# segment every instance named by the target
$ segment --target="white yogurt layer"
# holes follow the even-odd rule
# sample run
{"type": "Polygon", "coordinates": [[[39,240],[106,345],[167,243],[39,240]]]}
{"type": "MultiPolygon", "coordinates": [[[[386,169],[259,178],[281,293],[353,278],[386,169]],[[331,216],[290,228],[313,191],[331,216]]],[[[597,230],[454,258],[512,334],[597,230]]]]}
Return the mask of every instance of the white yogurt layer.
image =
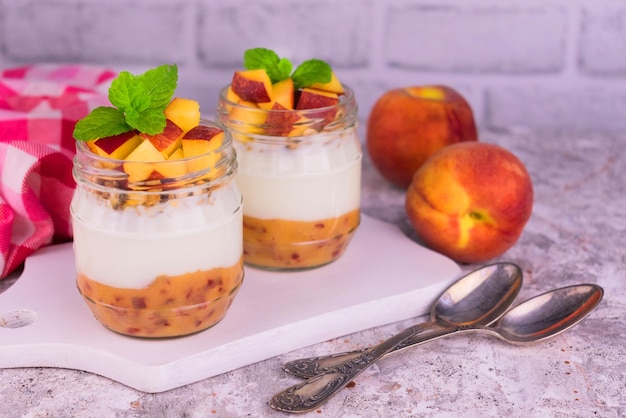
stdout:
{"type": "Polygon", "coordinates": [[[355,134],[334,135],[326,142],[319,141],[314,144],[301,144],[292,149],[282,146],[244,143],[236,144],[238,165],[237,184],[244,197],[244,215],[261,219],[280,219],[302,221],[312,221],[336,217],[360,208],[360,199],[362,155],[359,141],[355,134]]]}
{"type": "Polygon", "coordinates": [[[214,190],[209,194],[167,201],[150,207],[131,206],[115,211],[94,195],[78,186],[72,204],[74,247],[77,273],[86,275],[89,279],[118,288],[144,288],[160,275],[175,276],[197,271],[236,265],[243,254],[241,196],[235,187],[226,186],[214,190]]]}

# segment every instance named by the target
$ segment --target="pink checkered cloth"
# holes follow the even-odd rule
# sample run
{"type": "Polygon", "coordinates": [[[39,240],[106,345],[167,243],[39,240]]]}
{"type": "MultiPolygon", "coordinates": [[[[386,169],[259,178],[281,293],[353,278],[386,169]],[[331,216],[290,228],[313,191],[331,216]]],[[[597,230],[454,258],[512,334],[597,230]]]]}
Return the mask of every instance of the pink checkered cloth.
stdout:
{"type": "Polygon", "coordinates": [[[117,74],[106,68],[76,65],[33,65],[0,71],[0,279],[4,278],[19,266],[30,255],[38,249],[49,244],[72,240],[69,206],[75,186],[71,173],[75,144],[72,134],[76,122],[96,106],[109,105],[107,93],[110,82],[117,74]]]}

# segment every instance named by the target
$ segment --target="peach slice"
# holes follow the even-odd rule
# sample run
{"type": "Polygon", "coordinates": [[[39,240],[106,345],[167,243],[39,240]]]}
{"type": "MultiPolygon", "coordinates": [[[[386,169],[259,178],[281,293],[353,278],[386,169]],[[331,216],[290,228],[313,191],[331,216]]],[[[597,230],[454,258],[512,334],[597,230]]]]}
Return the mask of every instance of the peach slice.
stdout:
{"type": "Polygon", "coordinates": [[[243,100],[255,103],[271,102],[272,92],[272,83],[265,69],[256,69],[254,70],[236,71],[233,76],[231,86],[233,92],[243,100]]]}
{"type": "Polygon", "coordinates": [[[284,136],[288,135],[292,132],[294,125],[300,118],[296,111],[288,109],[278,102],[276,102],[267,116],[266,121],[266,126],[265,131],[267,135],[278,136],[284,136]]]}
{"type": "Polygon", "coordinates": [[[227,102],[225,104],[224,102],[224,107],[229,114],[232,111],[233,107],[232,105],[227,103],[232,103],[236,104],[242,101],[242,99],[232,90],[232,86],[229,86],[226,91],[225,97],[227,102]]]}
{"type": "Polygon", "coordinates": [[[132,130],[124,133],[87,142],[87,144],[91,151],[100,156],[115,159],[123,159],[143,141],[138,135],[136,131],[132,130]]]}
{"type": "Polygon", "coordinates": [[[277,102],[283,109],[294,109],[294,83],[291,78],[287,78],[272,85],[272,100],[268,103],[258,103],[259,107],[266,110],[271,110],[277,102]]]}
{"type": "Polygon", "coordinates": [[[262,133],[264,124],[266,120],[268,112],[264,111],[255,103],[241,100],[237,104],[239,105],[232,108],[229,116],[229,120],[236,121],[237,125],[234,131],[256,134],[262,133]]]}
{"type": "Polygon", "coordinates": [[[229,86],[226,93],[226,99],[233,103],[238,103],[243,100],[233,91],[232,86],[229,86]]]}
{"type": "Polygon", "coordinates": [[[338,109],[336,106],[339,102],[338,94],[331,92],[309,88],[305,88],[301,90],[296,107],[297,110],[305,110],[331,107],[332,108],[320,110],[319,112],[310,112],[309,116],[310,118],[312,113],[315,117],[323,118],[327,124],[334,119],[338,109]]]}
{"type": "Polygon", "coordinates": [[[165,161],[165,158],[161,152],[148,140],[144,140],[125,158],[128,162],[124,162],[123,169],[128,175],[128,182],[131,183],[144,181],[152,178],[156,165],[152,163],[165,161]]]}
{"type": "Polygon", "coordinates": [[[184,132],[184,130],[170,119],[166,119],[166,125],[162,133],[152,135],[141,133],[139,135],[142,139],[147,140],[152,143],[157,150],[163,155],[164,159],[167,159],[174,150],[180,146],[180,142],[184,132]]]}
{"type": "Polygon", "coordinates": [[[171,161],[180,160],[184,158],[183,149],[182,151],[182,146],[178,148],[169,156],[168,161],[171,161]]]}
{"type": "MultiPolygon", "coordinates": [[[[165,178],[177,178],[182,176],[187,173],[187,167],[184,161],[176,161],[184,158],[182,147],[178,147],[168,158],[166,163],[160,164],[155,167],[155,171],[159,173],[165,178]]],[[[170,188],[175,187],[179,187],[173,183],[169,185],[170,188]]]]}
{"type": "Polygon", "coordinates": [[[174,97],[164,111],[166,118],[170,120],[180,127],[184,132],[188,131],[199,124],[201,115],[199,103],[195,100],[177,97],[174,97]]]}
{"type": "Polygon", "coordinates": [[[194,172],[208,169],[212,170],[221,157],[221,153],[215,151],[220,148],[223,142],[224,134],[223,130],[215,127],[200,125],[193,128],[182,137],[182,150],[184,158],[197,157],[187,162],[187,168],[189,172],[194,172]]]}
{"type": "Polygon", "coordinates": [[[345,91],[341,83],[334,72],[332,72],[331,79],[328,83],[315,83],[309,86],[311,88],[335,93],[339,95],[344,94],[345,91]]]}
{"type": "MultiPolygon", "coordinates": [[[[167,178],[176,178],[184,175],[188,172],[184,161],[175,161],[183,159],[183,150],[179,147],[166,159],[149,140],[143,140],[141,144],[132,152],[128,155],[124,164],[124,170],[128,175],[128,182],[130,183],[151,180],[155,181],[167,178]]],[[[135,200],[140,201],[137,197],[135,200]]]]}
{"type": "Polygon", "coordinates": [[[296,109],[302,110],[303,109],[312,109],[324,107],[334,106],[338,104],[338,97],[337,93],[330,92],[311,88],[305,88],[301,90],[296,109]]]}

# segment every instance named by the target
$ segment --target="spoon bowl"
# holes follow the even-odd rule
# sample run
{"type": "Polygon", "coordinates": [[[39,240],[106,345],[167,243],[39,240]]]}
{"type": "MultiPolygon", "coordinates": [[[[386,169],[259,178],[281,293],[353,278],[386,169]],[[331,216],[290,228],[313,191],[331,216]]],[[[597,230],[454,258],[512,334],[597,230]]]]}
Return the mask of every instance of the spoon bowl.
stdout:
{"type": "Polygon", "coordinates": [[[557,335],[571,328],[587,316],[598,304],[602,300],[604,292],[600,286],[593,284],[581,284],[561,288],[538,295],[518,305],[510,310],[491,327],[485,327],[483,331],[489,331],[494,335],[508,342],[515,344],[526,344],[535,343],[557,335]]]}
{"type": "Polygon", "coordinates": [[[521,269],[515,263],[501,262],[485,266],[470,273],[453,283],[437,300],[431,308],[431,321],[455,327],[485,325],[492,323],[502,316],[512,304],[519,292],[523,282],[521,269]]]}

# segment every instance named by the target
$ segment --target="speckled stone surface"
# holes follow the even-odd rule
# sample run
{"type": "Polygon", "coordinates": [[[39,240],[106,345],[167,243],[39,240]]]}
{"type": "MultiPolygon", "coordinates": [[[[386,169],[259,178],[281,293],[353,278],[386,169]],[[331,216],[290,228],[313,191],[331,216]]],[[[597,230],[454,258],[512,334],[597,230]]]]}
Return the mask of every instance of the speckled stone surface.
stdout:
{"type": "MultiPolygon", "coordinates": [[[[605,290],[604,300],[588,318],[567,332],[548,341],[531,346],[517,347],[485,335],[469,334],[438,340],[385,358],[356,378],[352,387],[343,390],[321,408],[306,416],[351,417],[497,417],[626,417],[626,216],[626,134],[510,133],[482,133],[481,140],[502,145],[516,154],[526,165],[533,179],[535,194],[533,214],[517,244],[499,259],[517,263],[524,270],[525,280],[519,299],[524,299],[556,287],[585,282],[601,284],[605,290]]],[[[0,417],[281,417],[287,415],[269,409],[268,402],[272,395],[298,381],[280,370],[281,363],[298,358],[356,349],[373,344],[415,322],[424,322],[426,316],[349,335],[292,352],[187,386],[159,394],[142,393],[105,378],[80,371],[36,368],[0,369],[0,417]]],[[[389,186],[366,161],[364,170],[363,209],[368,215],[394,223],[415,239],[404,213],[404,192],[389,186]]],[[[0,282],[0,290],[9,284],[0,282]]]]}

